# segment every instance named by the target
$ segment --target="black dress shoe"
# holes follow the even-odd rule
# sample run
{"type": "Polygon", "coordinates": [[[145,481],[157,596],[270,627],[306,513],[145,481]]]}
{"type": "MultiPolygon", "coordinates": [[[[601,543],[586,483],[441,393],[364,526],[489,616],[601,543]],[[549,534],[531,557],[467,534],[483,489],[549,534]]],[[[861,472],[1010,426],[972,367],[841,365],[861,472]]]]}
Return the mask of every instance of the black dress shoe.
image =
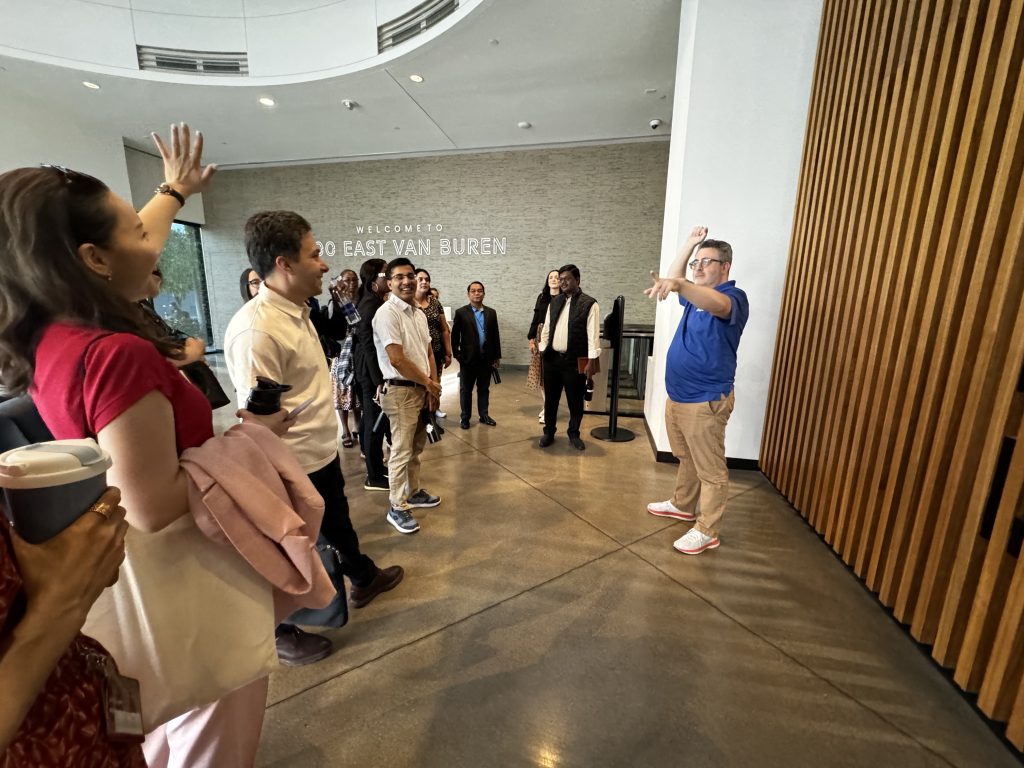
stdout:
{"type": "Polygon", "coordinates": [[[467,420],[463,419],[460,423],[460,427],[465,430],[470,428],[470,422],[467,420]]]}
{"type": "Polygon", "coordinates": [[[395,588],[402,580],[405,572],[401,566],[392,566],[387,568],[378,570],[376,575],[369,585],[360,587],[353,584],[350,591],[349,600],[351,607],[356,609],[364,607],[380,594],[395,588]]]}
{"type": "Polygon", "coordinates": [[[545,448],[553,444],[554,439],[554,435],[544,434],[540,439],[538,444],[540,448],[545,448]]]}
{"type": "Polygon", "coordinates": [[[585,444],[579,436],[569,437],[569,442],[576,450],[581,451],[585,450],[586,447],[585,444]]]}
{"type": "Polygon", "coordinates": [[[332,651],[332,642],[327,638],[319,635],[307,633],[292,624],[281,624],[276,629],[276,647],[279,660],[281,664],[289,666],[300,666],[317,662],[327,657],[332,651]]]}
{"type": "Polygon", "coordinates": [[[488,416],[484,416],[479,419],[480,423],[490,426],[496,426],[497,422],[488,416]]]}

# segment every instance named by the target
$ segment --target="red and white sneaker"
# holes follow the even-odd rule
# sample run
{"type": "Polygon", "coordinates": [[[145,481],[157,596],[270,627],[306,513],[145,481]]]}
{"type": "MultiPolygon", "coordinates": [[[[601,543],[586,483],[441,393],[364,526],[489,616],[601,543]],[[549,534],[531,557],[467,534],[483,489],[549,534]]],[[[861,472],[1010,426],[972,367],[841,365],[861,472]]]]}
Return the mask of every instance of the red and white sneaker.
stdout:
{"type": "Polygon", "coordinates": [[[697,518],[695,514],[680,510],[674,506],[671,500],[648,504],[647,510],[650,514],[661,517],[669,517],[688,522],[695,522],[697,518]]]}
{"type": "Polygon", "coordinates": [[[720,544],[720,540],[716,537],[710,537],[706,535],[694,528],[689,531],[673,543],[673,547],[678,551],[685,554],[695,555],[704,552],[705,550],[717,548],[720,544]]]}

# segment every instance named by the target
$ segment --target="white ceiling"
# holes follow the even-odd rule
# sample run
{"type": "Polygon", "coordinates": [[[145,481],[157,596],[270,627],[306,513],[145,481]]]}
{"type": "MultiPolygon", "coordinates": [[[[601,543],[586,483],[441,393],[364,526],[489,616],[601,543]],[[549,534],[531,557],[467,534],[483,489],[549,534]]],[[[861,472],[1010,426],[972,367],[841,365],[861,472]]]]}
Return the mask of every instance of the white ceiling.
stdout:
{"type": "Polygon", "coordinates": [[[92,73],[0,55],[0,101],[4,106],[2,120],[18,119],[18,102],[26,100],[51,102],[123,138],[128,145],[151,150],[148,133],[181,118],[202,129],[207,138],[207,160],[228,166],[630,140],[669,136],[680,0],[486,0],[442,35],[384,64],[338,77],[292,85],[234,86],[165,83],[92,73]],[[274,108],[261,107],[256,99],[267,94],[278,102],[274,108]],[[81,80],[92,80],[103,86],[98,92],[85,89],[81,80]],[[648,126],[653,117],[665,122],[657,133],[648,126]],[[349,112],[340,100],[352,99],[360,105],[349,112]],[[408,79],[413,72],[426,78],[418,85],[408,79]],[[526,130],[516,127],[520,120],[533,124],[526,130]]]}

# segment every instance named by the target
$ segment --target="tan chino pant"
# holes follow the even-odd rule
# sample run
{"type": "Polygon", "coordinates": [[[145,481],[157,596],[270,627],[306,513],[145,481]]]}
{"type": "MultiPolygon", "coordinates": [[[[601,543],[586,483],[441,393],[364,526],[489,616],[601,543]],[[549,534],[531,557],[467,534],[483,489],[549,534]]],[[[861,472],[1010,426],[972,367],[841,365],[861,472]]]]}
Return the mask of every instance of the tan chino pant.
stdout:
{"type": "Polygon", "coordinates": [[[734,392],[716,401],[695,403],[678,403],[668,399],[666,410],[666,425],[672,453],[679,461],[675,491],[672,500],[673,505],[684,512],[696,512],[699,500],[699,514],[695,528],[709,537],[717,537],[719,522],[724,512],[728,495],[728,472],[725,456],[725,428],[734,407],[734,392]]]}
{"type": "Polygon", "coordinates": [[[390,502],[395,509],[408,508],[407,499],[419,489],[420,457],[427,441],[426,428],[420,417],[425,401],[425,390],[420,387],[408,387],[389,385],[386,392],[381,396],[381,406],[390,421],[391,433],[391,451],[388,463],[390,502]]]}

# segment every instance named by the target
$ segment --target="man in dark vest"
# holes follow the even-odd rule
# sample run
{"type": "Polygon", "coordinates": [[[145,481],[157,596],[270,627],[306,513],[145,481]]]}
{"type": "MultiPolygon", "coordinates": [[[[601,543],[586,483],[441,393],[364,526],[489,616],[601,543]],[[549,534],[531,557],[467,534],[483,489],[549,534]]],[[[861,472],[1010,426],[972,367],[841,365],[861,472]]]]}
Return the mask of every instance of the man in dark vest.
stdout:
{"type": "Polygon", "coordinates": [[[456,310],[451,327],[451,338],[452,354],[460,362],[460,385],[461,429],[469,429],[472,409],[472,397],[474,386],[477,390],[479,423],[496,427],[496,421],[489,417],[489,388],[493,369],[500,366],[501,350],[497,313],[492,308],[484,306],[485,288],[481,281],[473,281],[467,288],[468,304],[456,310]]]}
{"type": "Polygon", "coordinates": [[[584,397],[587,379],[596,373],[600,348],[599,337],[600,331],[599,308],[595,299],[580,291],[580,270],[572,263],[558,269],[561,293],[551,299],[541,333],[539,348],[543,356],[545,406],[545,419],[544,434],[538,443],[541,448],[550,446],[554,440],[559,402],[564,388],[570,415],[567,433],[572,446],[581,452],[586,447],[580,436],[580,427],[584,410],[584,397]]]}

